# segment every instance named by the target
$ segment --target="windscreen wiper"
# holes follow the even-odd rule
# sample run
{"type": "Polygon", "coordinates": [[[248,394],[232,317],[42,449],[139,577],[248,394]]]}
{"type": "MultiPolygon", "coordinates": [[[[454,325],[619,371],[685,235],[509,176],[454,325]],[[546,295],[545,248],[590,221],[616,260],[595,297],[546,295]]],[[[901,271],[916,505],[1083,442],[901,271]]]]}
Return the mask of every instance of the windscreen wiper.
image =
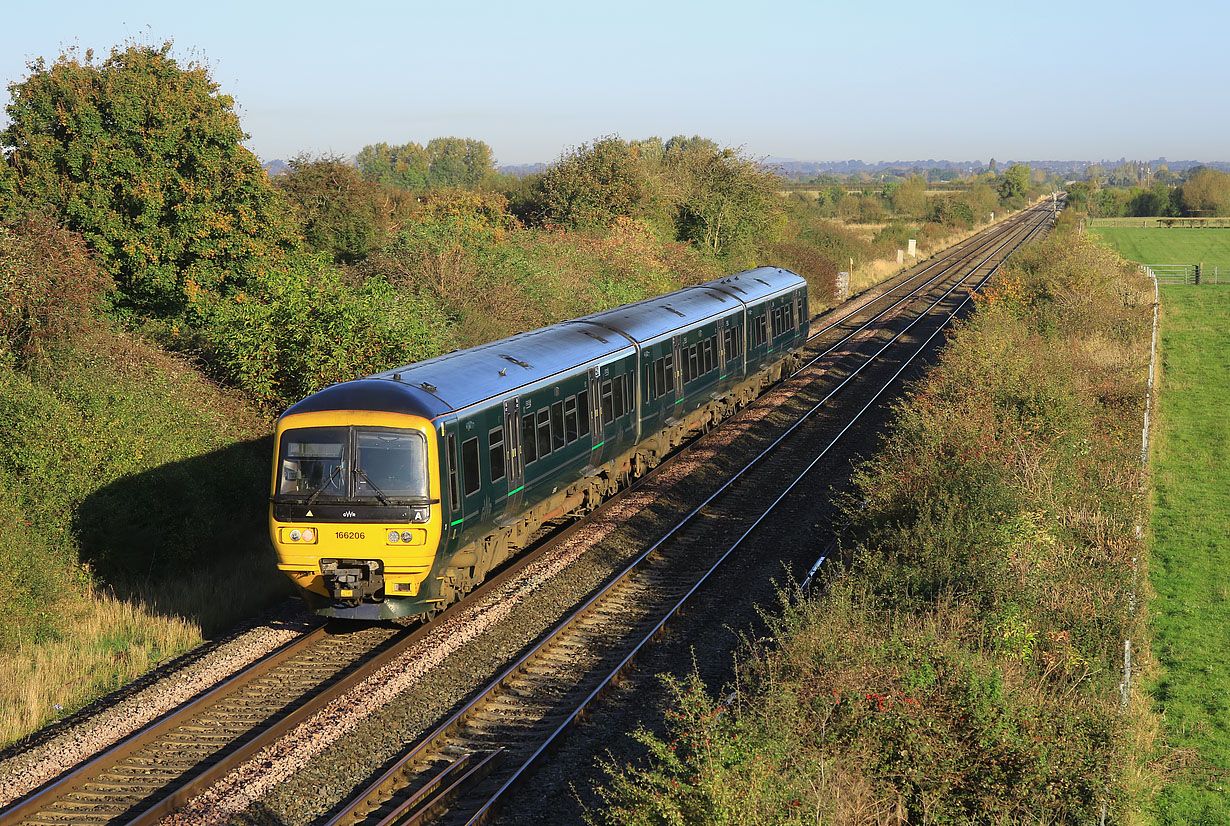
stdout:
{"type": "Polygon", "coordinates": [[[313,504],[319,495],[323,492],[325,488],[330,486],[334,478],[342,470],[342,465],[340,464],[335,466],[327,478],[311,495],[306,502],[305,505],[309,506],[313,504]]]}
{"type": "Polygon", "coordinates": [[[361,479],[369,485],[381,503],[386,506],[391,506],[391,502],[384,494],[371,480],[365,472],[361,468],[356,466],[352,472],[359,475],[361,479]]]}

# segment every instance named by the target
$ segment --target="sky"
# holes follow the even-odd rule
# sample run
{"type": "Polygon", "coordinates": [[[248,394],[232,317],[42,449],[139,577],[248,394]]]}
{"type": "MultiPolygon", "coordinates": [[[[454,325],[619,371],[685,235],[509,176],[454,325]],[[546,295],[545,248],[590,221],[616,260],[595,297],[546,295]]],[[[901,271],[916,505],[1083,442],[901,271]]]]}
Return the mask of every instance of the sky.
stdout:
{"type": "Polygon", "coordinates": [[[313,2],[207,0],[193,3],[3,0],[0,22],[0,73],[6,86],[22,79],[39,56],[51,61],[72,47],[104,57],[116,45],[173,41],[177,60],[204,62],[223,92],[233,96],[252,151],[265,161],[305,154],[351,156],[370,143],[422,143],[439,136],[470,137],[490,144],[499,164],[550,163],[567,150],[608,134],[630,139],[698,134],[757,157],[809,160],[1113,160],[1117,158],[1230,161],[1230,63],[1224,52],[1230,5],[1223,2],[1037,2],[827,2],[555,1],[313,2]]]}

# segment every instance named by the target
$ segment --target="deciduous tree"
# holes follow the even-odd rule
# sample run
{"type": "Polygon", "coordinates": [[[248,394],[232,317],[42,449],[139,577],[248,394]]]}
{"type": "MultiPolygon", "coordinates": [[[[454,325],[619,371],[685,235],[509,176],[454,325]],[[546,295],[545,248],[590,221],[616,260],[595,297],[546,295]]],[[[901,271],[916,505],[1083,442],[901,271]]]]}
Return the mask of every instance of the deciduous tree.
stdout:
{"type": "Polygon", "coordinates": [[[40,58],[29,65],[29,76],[10,86],[9,127],[0,135],[10,168],[6,184],[25,205],[51,212],[69,228],[82,234],[119,286],[117,305],[153,315],[176,316],[262,276],[296,243],[281,203],[255,156],[242,146],[243,134],[231,97],[221,94],[203,64],[180,65],[170,56],[171,42],[156,46],[131,44],[98,63],[88,50],[82,58],[72,50],[50,65],[40,58]]]}
{"type": "Polygon", "coordinates": [[[633,216],[638,214],[646,195],[646,174],[637,152],[632,145],[616,136],[605,136],[562,155],[541,180],[545,218],[556,223],[575,228],[606,228],[617,216],[633,216]]]}
{"type": "Polygon", "coordinates": [[[1191,175],[1182,187],[1180,196],[1184,211],[1189,215],[1208,217],[1218,217],[1230,215],[1230,174],[1209,168],[1202,168],[1191,175]]]}
{"type": "Polygon", "coordinates": [[[742,248],[749,251],[772,240],[774,221],[782,211],[776,197],[782,180],[755,161],[729,149],[721,149],[708,139],[675,137],[666,145],[665,166],[676,187],[677,225],[680,237],[701,244],[711,252],[720,255],[742,248]]]}
{"type": "Polygon", "coordinates": [[[336,156],[315,157],[299,156],[290,161],[290,171],[274,178],[275,186],[289,201],[303,237],[313,249],[328,253],[338,263],[351,263],[367,256],[386,240],[396,227],[398,219],[408,211],[409,194],[363,179],[356,167],[336,156]]]}

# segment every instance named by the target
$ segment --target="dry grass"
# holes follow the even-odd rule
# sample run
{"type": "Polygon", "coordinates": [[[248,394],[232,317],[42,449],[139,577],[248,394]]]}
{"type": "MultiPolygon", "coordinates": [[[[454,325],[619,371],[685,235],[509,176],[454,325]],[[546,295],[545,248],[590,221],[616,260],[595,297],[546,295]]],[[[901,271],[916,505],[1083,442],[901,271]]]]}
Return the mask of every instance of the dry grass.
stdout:
{"type": "MultiPolygon", "coordinates": [[[[938,237],[928,243],[919,238],[917,259],[906,256],[904,265],[897,264],[896,257],[876,259],[858,267],[851,274],[850,292],[854,295],[889,279],[939,251],[965,240],[987,228],[990,224],[980,224],[968,230],[964,230],[938,237]]],[[[862,235],[869,241],[887,224],[860,224],[853,223],[845,225],[849,229],[862,235]]]]}
{"type": "Polygon", "coordinates": [[[142,604],[121,600],[102,592],[92,592],[87,598],[61,607],[64,614],[57,640],[19,645],[0,661],[0,744],[10,743],[53,720],[128,682],[201,641],[200,626],[175,616],[161,615],[142,604]]]}

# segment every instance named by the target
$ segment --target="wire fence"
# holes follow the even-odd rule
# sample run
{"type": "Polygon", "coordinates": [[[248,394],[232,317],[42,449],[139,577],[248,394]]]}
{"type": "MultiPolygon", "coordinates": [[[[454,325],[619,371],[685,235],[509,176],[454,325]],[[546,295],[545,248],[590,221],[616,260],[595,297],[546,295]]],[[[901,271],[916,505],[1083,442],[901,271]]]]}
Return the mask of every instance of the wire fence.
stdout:
{"type": "Polygon", "coordinates": [[[1142,269],[1162,285],[1222,284],[1230,283],[1230,266],[1218,263],[1212,264],[1199,263],[1197,264],[1141,264],[1142,269]],[[1226,274],[1222,275],[1221,270],[1226,270],[1226,274]]]}
{"type": "MultiPolygon", "coordinates": [[[[1140,500],[1135,531],[1139,547],[1143,547],[1143,541],[1145,536],[1144,517],[1146,513],[1146,489],[1149,461],[1150,430],[1156,371],[1160,290],[1158,275],[1147,267],[1142,267],[1153,282],[1154,296],[1150,358],[1145,395],[1145,405],[1141,436],[1141,448],[1140,455],[1141,471],[1137,494],[1140,500]]],[[[1120,685],[1121,705],[1125,710],[1129,706],[1132,677],[1132,641],[1130,637],[1123,642],[1124,656],[1123,680],[1120,685]]],[[[1134,556],[1132,560],[1132,582],[1128,597],[1128,614],[1134,616],[1136,611],[1139,573],[1139,556],[1134,556]]]]}
{"type": "Polygon", "coordinates": [[[1191,217],[1101,217],[1089,219],[1089,226],[1094,227],[1127,227],[1150,228],[1230,228],[1230,217],[1211,217],[1207,218],[1191,217]]]}

